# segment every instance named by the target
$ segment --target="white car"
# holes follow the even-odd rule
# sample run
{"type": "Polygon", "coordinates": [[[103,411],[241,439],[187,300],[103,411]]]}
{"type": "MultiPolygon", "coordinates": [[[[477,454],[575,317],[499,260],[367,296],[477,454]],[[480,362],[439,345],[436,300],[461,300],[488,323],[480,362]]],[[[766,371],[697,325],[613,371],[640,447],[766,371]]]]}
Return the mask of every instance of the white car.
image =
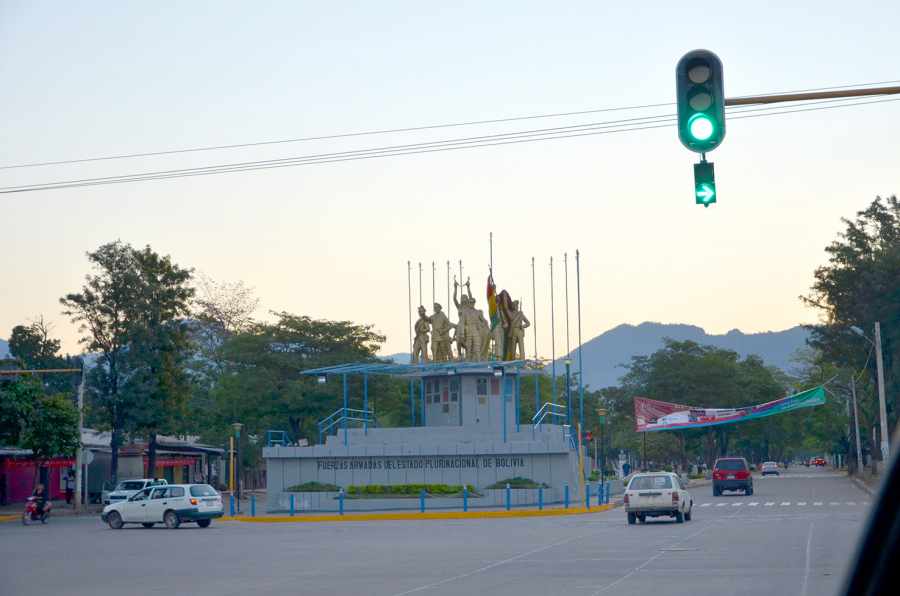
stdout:
{"type": "Polygon", "coordinates": [[[769,461],[761,464],[760,468],[762,476],[771,475],[769,474],[777,475],[781,475],[776,462],[769,461]]]}
{"type": "Polygon", "coordinates": [[[104,507],[101,517],[112,529],[121,529],[125,523],[139,523],[146,528],[151,528],[157,523],[164,523],[167,528],[176,529],[183,522],[195,522],[201,528],[207,528],[213,519],[223,516],[223,505],[221,497],[215,489],[206,484],[173,484],[145,488],[125,501],[118,501],[104,507]]]}
{"type": "Polygon", "coordinates": [[[118,483],[114,489],[103,496],[103,504],[108,505],[115,502],[126,500],[146,488],[159,485],[166,485],[167,481],[163,479],[143,478],[145,479],[138,479],[124,480],[118,483]]]}
{"type": "Polygon", "coordinates": [[[674,517],[677,523],[691,520],[693,501],[691,495],[684,487],[680,478],[676,474],[667,472],[635,474],[631,479],[624,494],[624,504],[629,524],[635,524],[637,520],[644,524],[647,517],[654,517],[665,516],[674,517]]]}

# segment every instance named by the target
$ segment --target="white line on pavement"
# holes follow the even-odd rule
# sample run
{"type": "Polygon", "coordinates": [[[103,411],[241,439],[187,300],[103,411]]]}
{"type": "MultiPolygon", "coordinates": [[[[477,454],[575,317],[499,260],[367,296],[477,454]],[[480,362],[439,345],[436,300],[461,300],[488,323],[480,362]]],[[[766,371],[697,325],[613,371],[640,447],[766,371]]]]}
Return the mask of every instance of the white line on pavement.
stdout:
{"type": "Polygon", "coordinates": [[[736,502],[732,504],[732,507],[738,507],[742,505],[744,503],[740,502],[736,502]]]}
{"type": "Polygon", "coordinates": [[[808,503],[804,501],[802,502],[797,502],[797,505],[800,506],[806,506],[807,504],[808,503]]]}
{"type": "Polygon", "coordinates": [[[869,504],[869,502],[862,502],[861,505],[866,506],[870,505],[869,504]]]}
{"type": "Polygon", "coordinates": [[[760,504],[757,502],[750,502],[748,505],[748,506],[753,507],[757,506],[760,504]]]}
{"type": "Polygon", "coordinates": [[[847,500],[846,505],[855,506],[856,504],[856,502],[854,501],[848,501],[847,500]]]}
{"type": "Polygon", "coordinates": [[[766,502],[763,506],[770,507],[774,505],[774,502],[766,502]]]}
{"type": "Polygon", "coordinates": [[[783,502],[779,505],[782,506],[790,506],[791,502],[783,502]]]}
{"type": "Polygon", "coordinates": [[[710,503],[703,503],[698,506],[702,507],[708,507],[712,504],[710,503]]]}
{"type": "Polygon", "coordinates": [[[728,504],[726,503],[719,503],[715,506],[720,507],[724,507],[728,504]]]}
{"type": "Polygon", "coordinates": [[[811,520],[810,524],[806,546],[805,561],[805,570],[802,582],[801,596],[806,596],[808,587],[808,583],[811,566],[811,547],[813,528],[813,523],[811,520]]]}
{"type": "Polygon", "coordinates": [[[814,502],[813,505],[816,506],[822,506],[823,504],[823,502],[814,502]]]}
{"type": "Polygon", "coordinates": [[[832,506],[837,506],[841,504],[838,502],[829,502],[829,505],[832,506]]]}

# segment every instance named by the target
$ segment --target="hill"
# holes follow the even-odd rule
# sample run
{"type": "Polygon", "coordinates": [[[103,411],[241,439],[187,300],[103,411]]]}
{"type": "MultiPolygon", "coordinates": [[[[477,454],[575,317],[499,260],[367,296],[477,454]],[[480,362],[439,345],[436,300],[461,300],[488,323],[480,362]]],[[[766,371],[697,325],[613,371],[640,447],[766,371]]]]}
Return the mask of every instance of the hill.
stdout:
{"type": "MultiPolygon", "coordinates": [[[[721,335],[709,334],[701,327],[684,324],[665,324],[653,322],[644,322],[637,326],[626,324],[620,325],[601,334],[586,342],[583,347],[583,357],[585,373],[585,383],[593,388],[600,388],[616,384],[625,371],[622,365],[628,363],[632,356],[648,355],[662,347],[664,338],[669,338],[680,341],[690,340],[703,345],[710,345],[735,351],[743,357],[753,354],[760,356],[766,363],[788,371],[793,368],[791,358],[797,350],[805,347],[809,332],[799,325],[785,330],[746,334],[736,329],[721,335]]],[[[561,371],[565,356],[557,359],[557,372],[561,371]]],[[[577,367],[577,351],[570,355],[573,365],[577,367]]]]}
{"type": "Polygon", "coordinates": [[[0,339],[0,359],[4,358],[9,356],[8,342],[6,340],[0,339]]]}

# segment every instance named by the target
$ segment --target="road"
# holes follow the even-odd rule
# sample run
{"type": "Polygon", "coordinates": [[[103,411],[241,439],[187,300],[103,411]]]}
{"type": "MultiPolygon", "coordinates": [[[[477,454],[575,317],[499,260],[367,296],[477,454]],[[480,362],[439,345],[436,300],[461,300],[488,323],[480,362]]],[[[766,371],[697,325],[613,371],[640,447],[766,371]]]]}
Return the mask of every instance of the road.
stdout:
{"type": "Polygon", "coordinates": [[[712,498],[710,486],[694,488],[695,519],[680,525],[661,518],[643,525],[628,526],[622,509],[588,515],[557,518],[285,524],[216,523],[206,531],[189,525],[175,531],[160,528],[111,531],[95,519],[55,518],[48,525],[23,527],[15,523],[0,524],[0,560],[3,566],[0,593],[9,596],[58,594],[100,596],[125,594],[196,595],[342,595],[379,596],[485,594],[494,596],[565,595],[783,595],[815,596],[831,594],[837,589],[869,508],[870,498],[842,475],[803,467],[778,478],[756,479],[754,496],[730,495],[712,498]]]}

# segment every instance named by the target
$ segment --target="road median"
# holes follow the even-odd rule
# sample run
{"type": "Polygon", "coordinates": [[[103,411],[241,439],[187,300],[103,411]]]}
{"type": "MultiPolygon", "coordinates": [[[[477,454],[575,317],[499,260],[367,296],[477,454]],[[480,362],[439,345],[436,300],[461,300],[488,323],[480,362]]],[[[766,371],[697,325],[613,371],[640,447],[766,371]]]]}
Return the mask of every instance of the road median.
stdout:
{"type": "Polygon", "coordinates": [[[582,515],[607,511],[614,508],[616,504],[604,504],[587,509],[582,507],[543,509],[469,511],[389,512],[330,514],[274,515],[256,516],[224,516],[221,521],[233,521],[253,523],[306,523],[329,522],[442,520],[449,520],[538,517],[546,517],[576,515],[582,515]]]}

